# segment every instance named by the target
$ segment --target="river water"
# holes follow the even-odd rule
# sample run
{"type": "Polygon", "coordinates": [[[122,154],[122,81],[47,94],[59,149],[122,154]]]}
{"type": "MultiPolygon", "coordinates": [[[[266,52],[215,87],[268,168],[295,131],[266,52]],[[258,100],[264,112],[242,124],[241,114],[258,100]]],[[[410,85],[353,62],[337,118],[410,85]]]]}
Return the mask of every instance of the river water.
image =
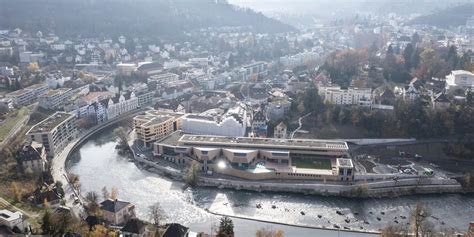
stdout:
{"type": "MultiPolygon", "coordinates": [[[[325,197],[280,193],[265,193],[205,188],[187,189],[183,191],[183,183],[174,181],[140,169],[126,158],[118,154],[115,148],[116,142],[111,129],[91,138],[72,154],[67,163],[68,172],[79,174],[82,192],[95,191],[100,194],[103,187],[110,189],[114,187],[118,189],[119,199],[129,201],[136,205],[137,215],[142,218],[148,218],[148,208],[155,203],[160,203],[167,215],[167,222],[178,222],[191,227],[192,230],[209,232],[214,231],[220,217],[209,213],[206,209],[220,214],[244,217],[266,221],[317,227],[331,227],[335,224],[353,229],[377,230],[388,225],[407,225],[411,208],[419,201],[431,209],[433,217],[429,219],[438,227],[451,228],[461,231],[466,231],[470,221],[474,221],[474,195],[447,194],[441,195],[410,196],[404,197],[376,199],[352,199],[332,197],[325,197]],[[261,208],[256,208],[256,204],[261,204],[261,208]],[[335,213],[339,210],[343,215],[335,213]]],[[[233,218],[235,227],[236,236],[254,236],[256,230],[262,227],[273,229],[282,229],[287,236],[373,236],[369,234],[302,228],[233,218]]]]}

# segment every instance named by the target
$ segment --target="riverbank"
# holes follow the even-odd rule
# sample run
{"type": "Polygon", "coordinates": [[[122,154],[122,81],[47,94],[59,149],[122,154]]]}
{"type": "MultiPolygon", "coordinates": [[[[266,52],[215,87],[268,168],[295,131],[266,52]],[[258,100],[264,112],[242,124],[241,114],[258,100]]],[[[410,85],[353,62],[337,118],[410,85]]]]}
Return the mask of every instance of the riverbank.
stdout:
{"type": "MultiPolygon", "coordinates": [[[[100,193],[103,187],[111,188],[116,187],[119,192],[119,198],[136,204],[137,217],[147,219],[149,206],[159,203],[167,214],[166,222],[174,222],[189,226],[192,230],[209,232],[218,221],[220,217],[205,211],[205,210],[222,215],[253,218],[258,221],[234,219],[237,236],[253,236],[256,230],[262,227],[285,230],[285,235],[306,237],[319,236],[338,236],[338,231],[326,229],[310,229],[265,223],[260,221],[273,221],[277,223],[329,228],[336,224],[343,228],[358,230],[362,227],[366,230],[377,231],[389,225],[393,225],[397,219],[404,226],[408,220],[403,220],[400,216],[410,216],[412,207],[418,203],[422,203],[432,210],[433,216],[432,222],[440,227],[465,231],[467,221],[474,219],[474,196],[461,194],[429,194],[382,198],[357,198],[327,197],[320,195],[309,195],[281,192],[257,192],[241,190],[199,187],[187,188],[183,181],[176,180],[169,175],[157,175],[152,166],[140,167],[130,161],[130,157],[120,155],[115,148],[117,141],[112,127],[91,138],[73,152],[68,163],[68,171],[77,174],[81,177],[81,188],[84,193],[91,191],[100,193]],[[259,203],[262,208],[255,208],[259,203]],[[337,214],[338,210],[344,215],[337,214]],[[448,207],[440,209],[440,206],[448,207]],[[349,219],[350,223],[345,222],[349,219]]],[[[376,236],[376,234],[353,233],[340,231],[340,236],[376,236]]],[[[179,166],[160,161],[161,166],[169,166],[169,171],[179,166]]]]}
{"type": "MultiPolygon", "coordinates": [[[[375,198],[422,194],[460,193],[464,192],[462,187],[455,179],[445,179],[418,177],[409,177],[402,179],[393,180],[388,178],[383,180],[368,182],[360,181],[350,185],[346,184],[300,181],[302,182],[283,180],[259,181],[254,181],[231,178],[225,178],[225,176],[213,177],[201,173],[197,182],[197,186],[204,187],[222,188],[238,190],[244,190],[262,192],[284,192],[299,193],[313,195],[366,198],[375,198]]],[[[133,152],[135,162],[150,171],[177,180],[182,180],[183,174],[182,170],[172,168],[164,165],[166,161],[154,162],[137,155],[139,153],[134,146],[130,142],[130,146],[133,152]]]]}

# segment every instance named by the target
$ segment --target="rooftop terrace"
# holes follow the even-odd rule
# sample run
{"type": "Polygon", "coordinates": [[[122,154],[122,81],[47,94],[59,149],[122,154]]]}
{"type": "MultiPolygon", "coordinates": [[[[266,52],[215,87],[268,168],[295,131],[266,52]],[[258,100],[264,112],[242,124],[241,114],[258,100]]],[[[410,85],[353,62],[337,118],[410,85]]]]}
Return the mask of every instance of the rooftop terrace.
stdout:
{"type": "Polygon", "coordinates": [[[284,139],[262,138],[238,137],[209,136],[199,135],[183,135],[180,140],[181,143],[189,142],[194,143],[201,143],[218,144],[227,143],[245,145],[253,146],[258,145],[282,146],[291,147],[321,148],[327,149],[346,150],[348,149],[347,143],[342,141],[324,140],[296,139],[284,139]]]}
{"type": "Polygon", "coordinates": [[[68,113],[62,112],[57,112],[55,113],[39,123],[35,125],[30,129],[28,133],[32,133],[49,132],[57,126],[68,119],[72,117],[74,117],[74,115],[68,113]]]}

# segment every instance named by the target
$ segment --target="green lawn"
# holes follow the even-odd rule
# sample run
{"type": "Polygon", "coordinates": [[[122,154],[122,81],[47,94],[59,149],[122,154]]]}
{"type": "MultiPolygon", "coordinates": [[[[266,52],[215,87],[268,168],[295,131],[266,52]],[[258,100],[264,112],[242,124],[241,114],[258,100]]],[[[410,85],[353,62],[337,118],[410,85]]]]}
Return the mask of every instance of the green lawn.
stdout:
{"type": "Polygon", "coordinates": [[[22,107],[22,108],[15,110],[10,111],[4,118],[4,119],[0,124],[0,141],[4,141],[2,140],[8,135],[10,131],[16,124],[22,120],[28,115],[29,111],[26,107],[22,107]]]}
{"type": "Polygon", "coordinates": [[[330,170],[332,169],[331,162],[329,159],[314,159],[296,158],[292,158],[292,165],[298,167],[296,168],[316,169],[325,169],[330,170]]]}

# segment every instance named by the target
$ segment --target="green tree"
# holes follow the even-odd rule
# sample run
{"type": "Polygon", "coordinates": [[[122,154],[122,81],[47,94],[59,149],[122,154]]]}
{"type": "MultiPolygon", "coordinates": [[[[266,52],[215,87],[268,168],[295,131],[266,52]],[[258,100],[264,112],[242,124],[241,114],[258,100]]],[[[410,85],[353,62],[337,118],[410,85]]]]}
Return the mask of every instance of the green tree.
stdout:
{"type": "Polygon", "coordinates": [[[234,235],[234,227],[233,222],[229,217],[225,216],[220,219],[220,221],[219,228],[217,234],[218,237],[233,237],[234,235]]]}
{"type": "Polygon", "coordinates": [[[53,230],[53,226],[51,214],[49,210],[50,209],[46,209],[42,217],[41,225],[41,229],[43,234],[46,235],[52,234],[53,230]]]}
{"type": "Polygon", "coordinates": [[[303,97],[303,104],[305,112],[311,112],[320,113],[324,111],[324,105],[322,99],[319,95],[318,93],[318,89],[312,84],[305,90],[303,97]]]}
{"type": "Polygon", "coordinates": [[[409,70],[413,67],[412,58],[413,60],[414,49],[412,45],[413,44],[408,44],[405,48],[403,52],[403,55],[405,66],[406,69],[409,70]]]}
{"type": "Polygon", "coordinates": [[[197,184],[198,177],[198,173],[200,168],[199,163],[193,160],[191,164],[186,171],[184,178],[185,182],[189,185],[193,186],[197,184]]]}

